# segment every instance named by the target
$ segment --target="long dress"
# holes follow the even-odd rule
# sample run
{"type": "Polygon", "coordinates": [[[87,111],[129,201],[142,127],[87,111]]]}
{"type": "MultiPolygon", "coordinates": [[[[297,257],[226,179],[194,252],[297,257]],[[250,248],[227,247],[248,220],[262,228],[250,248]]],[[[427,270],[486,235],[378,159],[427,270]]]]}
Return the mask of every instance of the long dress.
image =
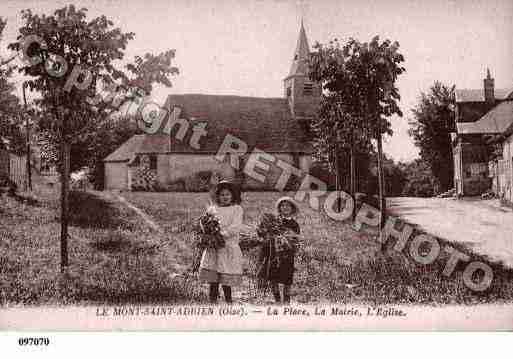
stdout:
{"type": "Polygon", "coordinates": [[[201,258],[199,276],[200,280],[209,283],[218,283],[231,286],[240,284],[242,275],[242,253],[239,244],[239,233],[242,227],[243,213],[243,208],[239,205],[225,206],[227,207],[213,206],[206,211],[216,216],[219,220],[222,234],[225,240],[225,246],[218,249],[208,248],[204,250],[201,258]]]}

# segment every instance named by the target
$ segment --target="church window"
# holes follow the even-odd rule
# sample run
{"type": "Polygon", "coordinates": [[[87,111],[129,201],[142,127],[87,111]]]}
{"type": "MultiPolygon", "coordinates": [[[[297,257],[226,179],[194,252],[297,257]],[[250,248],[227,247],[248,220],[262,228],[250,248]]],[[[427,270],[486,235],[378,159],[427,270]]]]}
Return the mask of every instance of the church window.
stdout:
{"type": "Polygon", "coordinates": [[[308,82],[304,84],[303,93],[305,95],[312,95],[313,93],[313,84],[309,82],[308,82]]]}
{"type": "Polygon", "coordinates": [[[286,96],[289,97],[291,96],[291,88],[289,87],[287,87],[286,92],[286,96]]]}

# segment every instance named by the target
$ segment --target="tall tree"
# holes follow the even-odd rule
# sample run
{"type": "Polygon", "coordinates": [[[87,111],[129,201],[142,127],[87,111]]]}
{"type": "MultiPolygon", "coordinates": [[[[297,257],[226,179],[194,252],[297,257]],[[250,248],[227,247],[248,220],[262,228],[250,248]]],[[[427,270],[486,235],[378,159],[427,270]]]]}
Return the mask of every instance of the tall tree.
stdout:
{"type": "Polygon", "coordinates": [[[398,104],[400,96],[395,83],[399,75],[406,70],[400,65],[404,60],[403,55],[399,53],[399,43],[388,40],[381,42],[377,35],[369,43],[363,43],[351,38],[342,48],[336,39],[326,46],[317,45],[318,52],[312,55],[310,63],[311,77],[316,80],[320,80],[328,96],[333,93],[337,95],[328,105],[328,117],[321,112],[319,118],[313,127],[323,127],[327,136],[331,131],[335,144],[341,141],[353,149],[357,139],[364,147],[371,138],[376,140],[377,144],[378,176],[381,216],[383,222],[385,207],[384,194],[382,134],[392,134],[389,118],[394,115],[403,116],[398,104]]]}
{"type": "Polygon", "coordinates": [[[399,51],[399,43],[388,40],[381,42],[376,35],[370,42],[361,43],[357,40],[351,39],[348,44],[350,59],[347,63],[347,67],[355,74],[354,79],[357,83],[357,92],[360,99],[360,107],[364,115],[365,127],[370,129],[370,136],[376,140],[377,146],[377,164],[379,197],[381,217],[380,227],[384,225],[385,211],[385,200],[384,195],[385,191],[383,165],[382,135],[387,134],[392,135],[390,116],[403,116],[398,104],[400,96],[395,83],[399,75],[406,70],[400,64],[405,61],[403,56],[399,51]]]}
{"type": "MultiPolygon", "coordinates": [[[[21,110],[19,99],[14,93],[15,87],[10,79],[15,68],[10,63],[9,59],[4,59],[0,56],[0,148],[7,148],[12,151],[18,153],[24,153],[25,140],[22,129],[21,110]]],[[[2,39],[2,34],[7,22],[0,17],[0,42],[2,39]]]]}
{"type": "Polygon", "coordinates": [[[420,148],[420,157],[427,162],[440,187],[440,191],[445,191],[451,188],[453,183],[453,169],[452,149],[450,133],[454,131],[454,86],[450,87],[436,81],[430,88],[428,93],[421,93],[418,104],[412,110],[413,118],[410,122],[409,134],[413,139],[416,146],[420,148]]]}
{"type": "Polygon", "coordinates": [[[349,190],[353,198],[358,188],[357,183],[357,163],[356,158],[359,153],[369,153],[370,143],[366,124],[364,120],[357,89],[357,84],[354,80],[354,73],[346,66],[351,56],[349,44],[342,46],[336,39],[326,45],[318,44],[314,46],[315,51],[311,55],[309,59],[309,71],[311,79],[321,84],[323,90],[317,115],[312,121],[311,126],[314,137],[314,147],[316,151],[316,157],[323,162],[327,163],[336,176],[336,187],[338,191],[342,190],[344,178],[349,174],[349,190]],[[349,172],[343,165],[345,157],[349,157],[349,172]]]}
{"type": "Polygon", "coordinates": [[[38,15],[29,10],[22,11],[23,26],[19,30],[18,40],[8,46],[13,50],[21,52],[30,36],[38,36],[42,41],[33,42],[26,52],[32,61],[20,68],[20,72],[32,77],[27,83],[30,89],[40,92],[42,98],[37,102],[44,114],[39,125],[54,148],[60,147],[59,159],[61,174],[61,259],[62,271],[68,266],[67,250],[68,222],[68,193],[71,145],[81,146],[98,127],[99,122],[107,120],[113,111],[110,101],[96,101],[95,93],[99,82],[129,88],[142,87],[142,91],[150,91],[152,83],[160,83],[166,86],[171,86],[169,76],[177,72],[177,68],[170,66],[175,50],[170,50],[155,56],[147,53],[144,57],[136,57],[134,63],[125,66],[126,72],[115,67],[124,57],[124,52],[128,43],[135,35],[131,32],[125,33],[115,27],[112,21],[102,16],[87,21],[87,8],[76,9],[73,4],[56,10],[51,15],[38,15]]]}

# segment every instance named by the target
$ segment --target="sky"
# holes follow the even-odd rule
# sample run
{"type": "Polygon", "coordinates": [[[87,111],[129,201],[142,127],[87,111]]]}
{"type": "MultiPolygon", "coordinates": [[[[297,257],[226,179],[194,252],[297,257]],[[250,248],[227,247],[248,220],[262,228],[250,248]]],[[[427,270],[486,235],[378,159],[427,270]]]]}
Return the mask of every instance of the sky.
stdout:
{"type": "MultiPolygon", "coordinates": [[[[513,88],[513,0],[458,1],[438,0],[423,1],[403,0],[372,1],[360,0],[318,0],[314,1],[280,0],[239,1],[219,0],[193,1],[177,0],[115,1],[111,0],[61,1],[1,0],[0,15],[8,21],[0,47],[0,55],[7,56],[6,45],[15,39],[21,23],[20,10],[29,8],[38,13],[47,13],[71,3],[88,9],[90,18],[104,14],[125,32],[134,32],[137,37],[127,45],[126,59],[149,52],[158,53],[171,49],[176,49],[175,65],[179,68],[181,74],[172,78],[173,88],[157,87],[151,95],[162,104],[168,94],[195,93],[269,97],[283,97],[283,79],[289,70],[296,44],[302,17],[310,46],[316,42],[325,43],[335,38],[343,41],[351,37],[367,42],[374,36],[399,42],[405,59],[406,74],[401,75],[397,83],[401,96],[400,106],[405,116],[391,119],[394,136],[385,139],[384,151],[396,160],[406,161],[418,157],[418,150],[407,133],[412,116],[410,110],[417,104],[420,92],[426,92],[436,80],[461,88],[482,88],[487,66],[495,80],[496,88],[513,88]]],[[[15,77],[20,92],[23,78],[15,77]]]]}

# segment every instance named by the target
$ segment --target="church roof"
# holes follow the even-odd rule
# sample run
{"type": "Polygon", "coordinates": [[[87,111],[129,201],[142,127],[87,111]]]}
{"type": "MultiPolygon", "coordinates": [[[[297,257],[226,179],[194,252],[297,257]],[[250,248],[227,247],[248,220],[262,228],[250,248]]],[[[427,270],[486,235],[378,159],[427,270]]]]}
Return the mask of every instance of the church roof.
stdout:
{"type": "Polygon", "coordinates": [[[252,151],[254,147],[267,152],[311,152],[310,144],[306,141],[304,129],[298,121],[292,117],[287,100],[283,98],[264,98],[218,95],[185,94],[187,95],[169,95],[166,102],[166,108],[171,109],[176,106],[182,108],[182,117],[188,119],[193,127],[196,123],[206,122],[206,135],[200,139],[200,149],[196,150],[189,145],[190,133],[181,142],[175,138],[176,129],[171,131],[171,152],[201,152],[216,153],[227,134],[237,137],[248,145],[248,152],[252,151]]]}
{"type": "Polygon", "coordinates": [[[308,68],[307,61],[310,51],[306,34],[302,20],[301,22],[300,33],[297,42],[293,60],[289,73],[288,77],[296,75],[306,75],[308,68]]]}
{"type": "Polygon", "coordinates": [[[136,153],[201,153],[216,154],[226,135],[230,134],[245,142],[248,146],[248,153],[252,152],[254,148],[270,153],[311,153],[312,149],[311,144],[306,141],[305,131],[300,123],[292,117],[287,100],[282,98],[265,98],[217,95],[186,94],[168,96],[164,107],[171,110],[176,106],[182,109],[180,118],[188,119],[190,126],[182,142],[176,138],[178,125],[171,129],[170,135],[163,133],[135,135],[103,160],[108,162],[131,160],[136,153]],[[190,146],[192,128],[199,123],[206,123],[205,131],[208,133],[199,140],[200,149],[196,149],[190,146]]]}
{"type": "MultiPolygon", "coordinates": [[[[184,94],[168,96],[164,107],[171,112],[174,107],[179,107],[181,112],[180,118],[187,119],[190,125],[183,140],[179,140],[175,137],[179,127],[175,125],[170,134],[165,134],[162,130],[156,134],[135,135],[103,160],[106,161],[126,161],[132,159],[136,153],[201,153],[216,154],[224,139],[228,134],[236,137],[248,145],[248,154],[255,148],[270,153],[312,153],[311,143],[307,141],[306,130],[306,124],[302,118],[311,116],[311,104],[296,104],[294,114],[302,119],[295,118],[291,111],[287,98],[267,98],[219,95],[184,94]],[[206,135],[200,138],[199,149],[193,148],[190,144],[193,128],[200,123],[206,123],[206,135]]],[[[307,61],[309,54],[309,47],[302,21],[293,63],[288,76],[307,75],[307,61]]]]}
{"type": "MultiPolygon", "coordinates": [[[[484,89],[456,89],[455,91],[456,103],[469,102],[484,102],[485,100],[484,93],[484,89]]],[[[510,89],[494,89],[495,100],[503,100],[509,98],[507,97],[513,98],[513,89],[509,88],[510,89]]]]}
{"type": "Polygon", "coordinates": [[[507,130],[513,123],[513,100],[507,100],[497,105],[478,120],[478,121],[466,123],[457,123],[457,130],[459,134],[501,134],[507,130]]]}

